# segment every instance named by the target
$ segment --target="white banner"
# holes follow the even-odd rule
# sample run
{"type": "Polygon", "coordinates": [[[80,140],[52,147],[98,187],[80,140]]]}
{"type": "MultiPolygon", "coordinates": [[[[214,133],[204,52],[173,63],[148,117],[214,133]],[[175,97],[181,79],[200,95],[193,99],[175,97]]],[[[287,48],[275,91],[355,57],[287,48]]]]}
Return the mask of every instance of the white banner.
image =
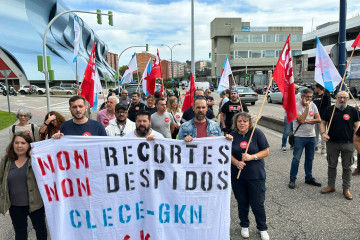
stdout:
{"type": "Polygon", "coordinates": [[[64,137],[59,140],[52,139],[32,144],[32,164],[40,192],[44,201],[47,220],[52,240],[82,239],[121,240],[209,240],[230,239],[230,201],[231,185],[230,178],[231,142],[219,137],[195,139],[189,143],[182,141],[168,139],[149,141],[140,138],[128,139],[113,137],[64,137]]]}

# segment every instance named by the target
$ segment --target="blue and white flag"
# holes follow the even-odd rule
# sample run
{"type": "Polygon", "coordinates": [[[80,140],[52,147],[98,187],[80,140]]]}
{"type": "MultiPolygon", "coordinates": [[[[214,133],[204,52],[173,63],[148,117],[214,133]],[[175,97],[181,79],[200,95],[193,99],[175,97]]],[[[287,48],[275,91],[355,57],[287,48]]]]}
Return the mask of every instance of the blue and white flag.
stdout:
{"type": "Polygon", "coordinates": [[[80,34],[80,28],[78,20],[78,18],[75,14],[74,17],[74,31],[75,35],[74,42],[74,57],[73,62],[76,62],[77,58],[77,55],[79,51],[80,34]]]}
{"type": "Polygon", "coordinates": [[[144,70],[142,77],[143,79],[143,84],[142,82],[143,87],[143,91],[147,97],[149,95],[147,89],[147,81],[150,76],[151,70],[151,58],[150,58],[147,64],[145,69],[144,70]]]}
{"type": "Polygon", "coordinates": [[[224,64],[221,75],[218,86],[218,90],[217,93],[219,94],[223,91],[230,88],[230,82],[229,75],[233,74],[232,73],[231,68],[228,59],[228,57],[226,56],[224,64]]]}
{"type": "Polygon", "coordinates": [[[125,71],[121,80],[119,84],[119,85],[127,83],[130,83],[132,79],[133,72],[136,70],[138,70],[136,57],[136,53],[134,53],[127,67],[126,71],[125,71]]]}
{"type": "Polygon", "coordinates": [[[100,79],[97,69],[96,64],[95,67],[95,72],[94,89],[94,103],[92,108],[90,108],[94,111],[96,111],[98,106],[98,94],[103,91],[102,90],[100,79]]]}
{"type": "Polygon", "coordinates": [[[317,40],[316,56],[315,69],[315,81],[324,87],[329,91],[331,92],[342,80],[342,79],[338,71],[334,65],[326,51],[318,38],[316,38],[317,40]]]}

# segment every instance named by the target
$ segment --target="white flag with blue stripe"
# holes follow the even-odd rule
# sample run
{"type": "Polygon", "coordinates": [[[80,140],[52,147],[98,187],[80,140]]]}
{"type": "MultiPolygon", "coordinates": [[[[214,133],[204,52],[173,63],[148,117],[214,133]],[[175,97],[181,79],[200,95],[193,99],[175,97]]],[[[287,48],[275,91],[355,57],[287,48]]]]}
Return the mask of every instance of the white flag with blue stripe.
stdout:
{"type": "Polygon", "coordinates": [[[90,108],[94,111],[96,111],[98,106],[98,95],[101,91],[102,93],[102,88],[100,80],[99,73],[98,73],[96,65],[95,66],[95,72],[94,89],[94,103],[92,108],[90,108]]]}
{"type": "Polygon", "coordinates": [[[143,84],[142,82],[143,87],[143,91],[147,97],[149,95],[147,89],[147,81],[150,76],[151,70],[151,58],[150,58],[147,64],[145,69],[144,70],[142,77],[143,79],[143,84]]]}
{"type": "Polygon", "coordinates": [[[76,62],[78,53],[79,51],[80,34],[81,32],[80,33],[80,28],[78,20],[78,18],[75,14],[74,16],[74,31],[75,35],[74,42],[74,57],[73,62],[76,62]]]}
{"type": "Polygon", "coordinates": [[[341,82],[342,79],[338,71],[334,65],[326,51],[318,38],[316,38],[317,40],[316,56],[315,69],[315,81],[324,87],[330,92],[335,89],[337,85],[341,82]]]}
{"type": "Polygon", "coordinates": [[[127,83],[130,83],[132,80],[133,71],[138,70],[136,57],[136,53],[134,53],[127,67],[126,71],[125,71],[121,80],[119,84],[119,85],[127,83]]]}

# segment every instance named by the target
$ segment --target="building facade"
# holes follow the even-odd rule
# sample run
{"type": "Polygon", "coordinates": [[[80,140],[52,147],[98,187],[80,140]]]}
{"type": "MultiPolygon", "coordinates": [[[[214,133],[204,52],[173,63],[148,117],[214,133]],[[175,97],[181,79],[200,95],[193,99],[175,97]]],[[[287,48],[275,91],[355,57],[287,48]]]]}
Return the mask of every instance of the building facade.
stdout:
{"type": "Polygon", "coordinates": [[[151,60],[151,65],[153,65],[155,59],[155,55],[151,54],[147,52],[144,52],[140,53],[136,53],[136,57],[137,61],[138,71],[133,72],[135,73],[137,72],[142,75],[146,67],[149,60],[150,58],[151,60]]]}
{"type": "Polygon", "coordinates": [[[211,63],[212,67],[211,74],[213,79],[217,79],[220,77],[226,56],[227,56],[233,73],[239,84],[240,78],[244,77],[246,72],[249,74],[266,74],[274,68],[280,55],[288,35],[291,34],[291,41],[292,56],[301,54],[302,46],[302,41],[303,27],[266,26],[264,27],[251,26],[250,22],[243,22],[241,18],[215,18],[211,23],[210,36],[212,44],[211,53],[212,61],[211,63]]]}
{"type": "Polygon", "coordinates": [[[118,54],[113,53],[109,52],[108,52],[106,56],[106,61],[112,69],[113,68],[116,72],[116,70],[118,66],[118,54]]]}

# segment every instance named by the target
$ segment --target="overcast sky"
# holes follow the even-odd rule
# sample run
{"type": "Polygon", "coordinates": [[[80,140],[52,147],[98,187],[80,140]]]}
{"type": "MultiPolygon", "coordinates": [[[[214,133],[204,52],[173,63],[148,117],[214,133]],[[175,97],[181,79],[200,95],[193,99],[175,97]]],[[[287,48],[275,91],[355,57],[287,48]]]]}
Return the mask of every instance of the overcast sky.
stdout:
{"type": "MultiPolygon", "coordinates": [[[[170,59],[170,50],[166,47],[162,47],[161,43],[171,46],[178,43],[182,44],[173,48],[173,60],[184,62],[191,59],[191,0],[174,1],[154,0],[143,1],[101,0],[62,0],[72,9],[94,11],[101,8],[105,13],[109,10],[113,11],[114,17],[114,27],[109,26],[107,17],[103,16],[103,25],[97,24],[95,15],[83,14],[78,14],[96,33],[108,46],[111,52],[119,53],[129,46],[149,44],[149,52],[155,54],[158,47],[161,59],[170,59]]],[[[195,60],[209,60],[208,55],[211,50],[210,31],[210,22],[216,17],[240,17],[244,21],[250,22],[250,26],[303,26],[304,33],[311,32],[313,19],[313,29],[318,25],[331,21],[339,21],[339,0],[322,0],[318,1],[312,0],[222,0],[204,0],[195,2],[194,7],[195,19],[195,60]]],[[[347,0],[347,19],[360,14],[360,0],[347,0]]],[[[120,58],[120,65],[127,65],[134,51],[140,52],[146,49],[135,48],[126,51],[120,58]]]]}

